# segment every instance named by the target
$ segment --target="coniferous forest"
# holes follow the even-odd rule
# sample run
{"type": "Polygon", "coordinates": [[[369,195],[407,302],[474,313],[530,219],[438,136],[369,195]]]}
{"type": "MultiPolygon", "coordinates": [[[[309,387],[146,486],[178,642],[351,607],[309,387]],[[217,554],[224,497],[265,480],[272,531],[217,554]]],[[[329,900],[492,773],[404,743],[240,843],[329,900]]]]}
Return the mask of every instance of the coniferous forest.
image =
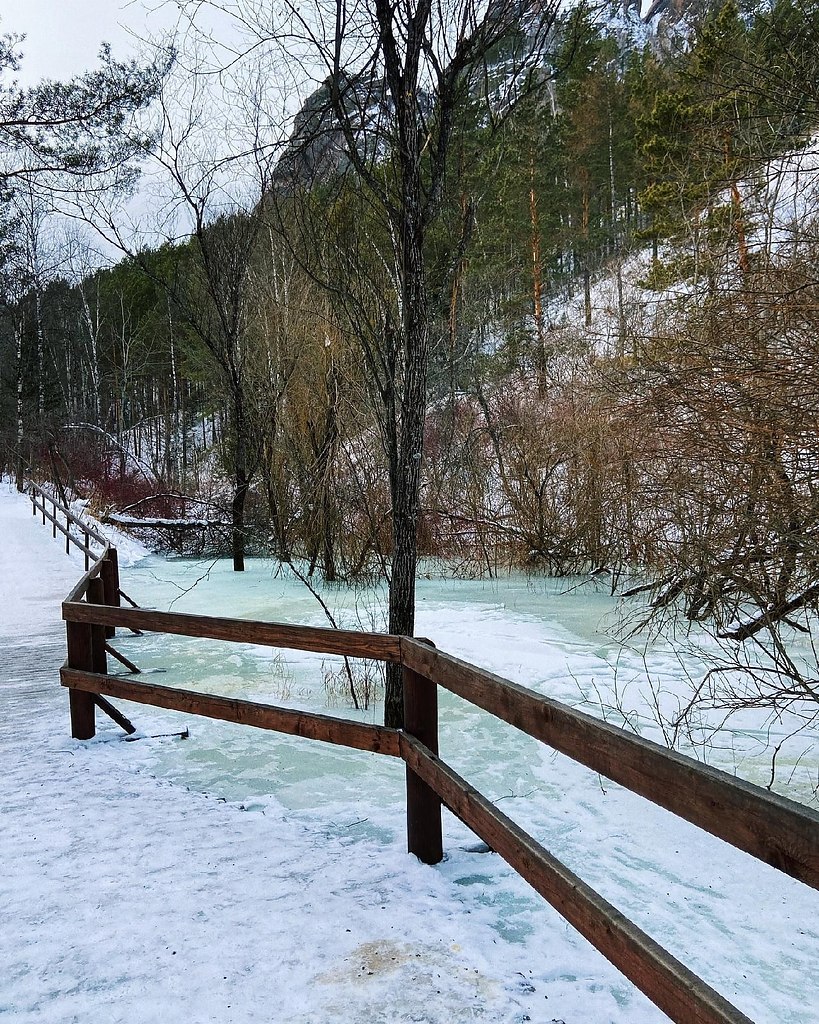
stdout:
{"type": "Polygon", "coordinates": [[[451,23],[397,26],[398,6],[367,4],[327,36],[295,37],[293,25],[252,24],[243,61],[221,70],[222,96],[212,100],[213,56],[175,41],[128,65],[103,52],[100,67],[77,80],[21,90],[13,79],[26,47],[11,34],[0,43],[0,460],[21,487],[29,476],[83,497],[102,520],[141,524],[159,548],[225,554],[241,570],[246,555],[271,554],[329,582],[390,581],[389,630],[412,634],[417,559],[434,558],[454,573],[493,575],[511,570],[588,577],[633,600],[632,624],[682,631],[697,623],[717,640],[712,682],[725,699],[777,706],[819,701],[817,660],[793,655],[791,637],[816,639],[819,579],[819,6],[814,0],[660,0],[644,13],[632,7],[498,2],[448,4],[451,23]],[[313,46],[313,80],[295,102],[276,50],[284,39],[303,56],[313,46]],[[289,95],[289,114],[269,97],[289,95]]]}

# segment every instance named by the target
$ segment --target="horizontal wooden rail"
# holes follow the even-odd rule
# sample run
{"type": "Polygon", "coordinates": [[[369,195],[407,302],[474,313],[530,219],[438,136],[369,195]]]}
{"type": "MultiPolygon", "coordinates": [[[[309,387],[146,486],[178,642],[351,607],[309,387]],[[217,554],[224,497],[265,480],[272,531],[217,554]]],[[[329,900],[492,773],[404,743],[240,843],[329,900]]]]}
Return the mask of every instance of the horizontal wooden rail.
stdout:
{"type": "MultiPolygon", "coordinates": [[[[81,541],[53,515],[41,505],[34,501],[33,504],[35,509],[42,511],[47,519],[52,522],[56,529],[58,531],[65,536],[82,552],[93,558],[99,557],[100,552],[87,547],[83,541],[81,541]]],[[[100,540],[96,534],[83,523],[78,520],[74,520],[75,524],[81,532],[86,533],[99,544],[106,548],[107,544],[106,540],[100,540]]]]}
{"type": "Polygon", "coordinates": [[[630,980],[677,1024],[752,1024],[748,1018],[624,916],[417,740],[403,733],[400,741],[401,755],[407,764],[441,799],[445,805],[496,852],[630,980]]]}
{"type": "Polygon", "coordinates": [[[65,621],[128,627],[145,631],[252,644],[399,663],[401,656],[399,637],[386,634],[369,633],[259,621],[106,606],[66,600],[62,607],[62,616],[65,621]]]}
{"type": "Polygon", "coordinates": [[[106,674],[81,671],[64,666],[61,670],[61,684],[69,689],[97,695],[101,694],[163,708],[350,747],[356,749],[399,757],[399,731],[381,726],[354,722],[317,714],[287,709],[276,706],[142,682],[106,674]]]}
{"type": "Polygon", "coordinates": [[[74,606],[78,605],[85,595],[89,585],[92,580],[101,574],[102,568],[102,562],[107,552],[107,549],[90,568],[83,575],[67,597],[63,607],[67,604],[74,606]]]}
{"type": "Polygon", "coordinates": [[[401,639],[404,665],[584,765],[810,886],[819,888],[819,813],[636,735],[616,727],[413,640],[401,639]]]}

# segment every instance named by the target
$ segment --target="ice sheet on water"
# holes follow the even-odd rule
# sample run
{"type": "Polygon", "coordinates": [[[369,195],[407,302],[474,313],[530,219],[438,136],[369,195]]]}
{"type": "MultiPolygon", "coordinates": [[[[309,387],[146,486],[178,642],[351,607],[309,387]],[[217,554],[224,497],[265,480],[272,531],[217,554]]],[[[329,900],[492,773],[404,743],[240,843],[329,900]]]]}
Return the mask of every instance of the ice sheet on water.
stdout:
{"type": "MultiPolygon", "coordinates": [[[[816,985],[811,966],[819,952],[816,894],[577,765],[448,694],[441,693],[441,751],[448,761],[601,893],[758,1021],[806,1021],[804,986],[816,985]]],[[[605,592],[592,587],[514,578],[490,582],[432,579],[419,581],[418,633],[431,637],[440,647],[558,699],[623,720],[653,738],[662,739],[653,717],[651,683],[663,699],[682,693],[697,670],[664,645],[624,651],[610,637],[600,621],[617,614],[616,604],[605,592]]],[[[349,841],[401,846],[403,831],[403,770],[390,760],[201,720],[190,722],[194,740],[186,747],[155,747],[152,768],[193,788],[235,800],[280,800],[307,827],[349,841]]],[[[328,712],[328,695],[321,679],[329,659],[310,654],[272,653],[250,646],[235,648],[197,642],[195,656],[186,641],[166,638],[129,642],[145,663],[166,667],[169,682],[328,712]]],[[[212,612],[229,608],[248,618],[325,624],[320,607],[298,582],[280,573],[272,562],[251,562],[244,576],[232,573],[228,564],[148,563],[133,572],[134,586],[148,588],[157,607],[166,599],[179,609],[212,612]]],[[[548,935],[567,928],[496,856],[474,854],[475,837],[458,822],[447,818],[447,860],[440,870],[456,898],[503,943],[531,951],[549,948],[548,935]]],[[[753,777],[766,771],[764,729],[743,728],[754,743],[742,747],[740,735],[708,754],[718,764],[733,771],[739,750],[743,771],[753,777]]],[[[345,625],[378,620],[383,593],[325,591],[345,625]]],[[[332,713],[356,716],[336,695],[332,713]]],[[[377,721],[380,707],[357,714],[364,720],[377,721]]],[[[617,981],[606,982],[617,1006],[617,981]]]]}

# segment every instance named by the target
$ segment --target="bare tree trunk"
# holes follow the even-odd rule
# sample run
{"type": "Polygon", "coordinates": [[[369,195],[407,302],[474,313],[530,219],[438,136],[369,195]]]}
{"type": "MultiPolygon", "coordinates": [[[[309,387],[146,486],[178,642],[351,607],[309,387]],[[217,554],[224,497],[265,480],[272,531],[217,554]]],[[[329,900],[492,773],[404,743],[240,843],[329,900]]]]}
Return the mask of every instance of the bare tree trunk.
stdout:
{"type": "Polygon", "coordinates": [[[170,479],[172,473],[176,478],[176,486],[180,487],[184,471],[180,461],[180,432],[181,428],[180,411],[180,389],[177,370],[173,323],[170,306],[170,297],[167,296],[169,329],[169,357],[171,373],[172,399],[168,426],[166,428],[166,455],[167,475],[170,479]]]}
{"type": "MultiPolygon", "coordinates": [[[[389,598],[389,631],[393,634],[413,636],[415,627],[415,597],[417,562],[417,535],[421,504],[420,497],[421,470],[426,409],[426,392],[429,351],[425,266],[417,206],[420,196],[420,181],[405,181],[404,203],[408,214],[402,235],[404,339],[404,393],[398,439],[397,464],[390,466],[390,481],[393,506],[393,559],[389,598]]],[[[385,698],[385,725],[400,728],[403,724],[403,691],[400,665],[388,665],[385,698]]]]}
{"type": "Polygon", "coordinates": [[[622,265],[622,261],[617,259],[616,275],[618,314],[617,358],[622,361],[625,357],[626,342],[627,334],[627,326],[625,314],[622,265]]]}
{"type": "Polygon", "coordinates": [[[232,519],[232,547],[233,569],[238,572],[245,570],[245,506],[249,483],[247,475],[243,467],[237,464],[235,471],[235,490],[231,505],[232,519]]]}
{"type": "Polygon", "coordinates": [[[247,467],[248,448],[247,431],[248,427],[245,415],[242,393],[234,394],[233,398],[235,423],[234,484],[234,493],[231,505],[231,543],[234,572],[245,571],[246,532],[245,509],[250,480],[247,467]]]}
{"type": "Polygon", "coordinates": [[[23,333],[22,326],[18,320],[15,324],[15,338],[17,373],[16,388],[17,423],[16,452],[16,486],[18,491],[22,493],[24,486],[23,478],[24,474],[24,461],[23,452],[24,436],[23,375],[22,342],[23,333]]]}
{"type": "Polygon", "coordinates": [[[532,271],[533,307],[536,330],[538,369],[541,390],[545,387],[545,381],[547,357],[542,302],[541,236],[540,231],[538,203],[535,188],[535,172],[534,155],[530,159],[530,215],[532,271]]]}
{"type": "Polygon", "coordinates": [[[592,312],[589,258],[590,199],[588,190],[584,187],[582,198],[582,221],[581,228],[584,241],[583,274],[584,302],[585,326],[589,328],[592,324],[592,312]]]}
{"type": "Polygon", "coordinates": [[[37,346],[37,400],[38,422],[42,428],[45,411],[45,344],[42,313],[42,294],[39,280],[35,280],[34,292],[35,298],[35,311],[37,346]]]}
{"type": "Polygon", "coordinates": [[[732,201],[733,223],[738,245],[738,260],[740,269],[746,276],[750,271],[750,258],[745,227],[742,198],[736,181],[732,179],[730,187],[732,201]]]}
{"type": "Polygon", "coordinates": [[[101,384],[99,360],[100,310],[99,294],[97,297],[96,310],[93,316],[83,282],[81,282],[78,289],[82,306],[82,316],[88,338],[88,356],[87,365],[91,378],[91,421],[98,426],[104,426],[101,415],[100,402],[100,394],[101,384]]]}
{"type": "Polygon", "coordinates": [[[334,464],[338,449],[339,434],[337,414],[338,408],[338,386],[335,367],[331,363],[328,372],[328,407],[325,422],[325,431],[320,455],[319,472],[321,495],[320,502],[322,525],[322,569],[325,580],[335,582],[337,578],[337,573],[334,536],[336,519],[334,506],[332,485],[334,464]]]}

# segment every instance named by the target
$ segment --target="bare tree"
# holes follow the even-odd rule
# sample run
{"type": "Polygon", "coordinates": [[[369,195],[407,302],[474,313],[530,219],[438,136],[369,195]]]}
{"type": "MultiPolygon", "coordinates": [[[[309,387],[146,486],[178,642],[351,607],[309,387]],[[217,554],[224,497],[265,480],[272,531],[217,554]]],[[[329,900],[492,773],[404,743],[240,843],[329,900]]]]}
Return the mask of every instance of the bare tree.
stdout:
{"type": "Polygon", "coordinates": [[[252,264],[263,227],[262,202],[270,187],[277,137],[273,128],[281,118],[272,116],[260,92],[264,76],[264,67],[244,65],[232,76],[225,74],[216,83],[210,76],[206,58],[194,49],[179,63],[175,74],[164,83],[155,102],[160,119],[145,155],[157,193],[153,217],[130,218],[127,208],[108,199],[83,198],[83,212],[97,230],[166,291],[180,321],[197,337],[214,362],[227,414],[227,437],[233,484],[231,503],[233,569],[243,571],[246,545],[245,510],[248,493],[261,458],[261,440],[251,406],[256,401],[249,364],[251,325],[252,264]],[[185,242],[167,264],[152,259],[148,248],[164,235],[168,241],[185,242]]]}
{"type": "Polygon", "coordinates": [[[640,572],[639,582],[623,588],[631,607],[623,627],[623,637],[666,635],[678,649],[691,649],[706,668],[666,723],[672,734],[692,729],[705,713],[718,711],[723,725],[729,715],[749,708],[764,709],[780,729],[813,730],[819,715],[819,667],[816,638],[819,603],[819,525],[817,497],[819,393],[817,378],[817,298],[815,220],[796,225],[802,243],[792,251],[756,251],[749,272],[723,262],[722,287],[706,304],[678,311],[676,322],[648,347],[654,354],[631,366],[610,367],[599,382],[608,393],[608,429],[620,437],[621,449],[607,464],[607,476],[615,491],[607,501],[606,517],[614,525],[620,563],[640,572]]]}
{"type": "MultiPolygon", "coordinates": [[[[311,116],[300,119],[292,143],[294,178],[307,157],[326,180],[343,175],[365,192],[377,234],[388,246],[379,253],[395,286],[392,302],[381,304],[380,330],[363,332],[360,340],[380,403],[381,433],[388,467],[392,505],[392,550],[388,626],[392,633],[412,635],[415,623],[415,582],[418,553],[417,538],[421,508],[421,471],[432,321],[427,242],[440,213],[458,108],[469,99],[483,98],[487,120],[502,119],[526,93],[544,78],[543,53],[556,16],[557,4],[511,0],[397,3],[392,0],[286,3],[274,10],[259,1],[198,3],[182,4],[193,24],[205,8],[223,10],[251,40],[249,46],[289,55],[289,66],[303,93],[313,90],[311,116]]],[[[392,665],[386,682],[385,721],[399,726],[403,719],[401,672],[392,665]]]]}

